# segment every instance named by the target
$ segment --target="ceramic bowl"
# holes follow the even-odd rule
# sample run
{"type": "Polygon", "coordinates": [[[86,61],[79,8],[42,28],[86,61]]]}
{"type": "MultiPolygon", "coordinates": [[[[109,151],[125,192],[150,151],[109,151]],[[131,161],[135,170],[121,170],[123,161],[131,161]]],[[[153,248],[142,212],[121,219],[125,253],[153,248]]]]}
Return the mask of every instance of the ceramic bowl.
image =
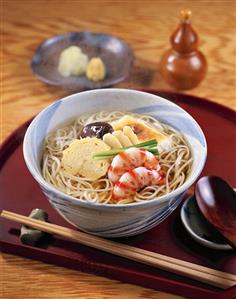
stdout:
{"type": "Polygon", "coordinates": [[[196,180],[200,174],[204,166],[207,154],[207,147],[205,138],[201,129],[195,120],[185,111],[175,104],[165,99],[155,95],[139,91],[124,89],[102,89],[98,90],[87,91],[71,95],[61,100],[57,101],[38,114],[29,126],[25,135],[23,148],[25,161],[29,170],[35,179],[39,184],[42,190],[53,207],[69,222],[85,232],[105,237],[124,237],[138,234],[151,228],[163,221],[178,206],[187,190],[196,180]],[[82,114],[100,111],[106,109],[107,111],[120,110],[148,114],[169,125],[182,132],[188,141],[192,148],[194,161],[191,173],[185,183],[180,187],[174,191],[168,194],[152,200],[138,203],[116,205],[114,204],[98,204],[86,202],[80,199],[76,199],[59,191],[45,181],[42,176],[41,169],[42,151],[45,136],[49,133],[65,123],[76,118],[82,114]]]}
{"type": "Polygon", "coordinates": [[[79,91],[87,89],[93,89],[111,86],[125,80],[128,76],[132,67],[133,57],[132,51],[125,42],[118,38],[104,33],[86,32],[70,32],[64,34],[52,37],[45,41],[39,46],[34,55],[31,64],[32,71],[38,78],[46,83],[75,91],[79,91]],[[87,79],[86,76],[77,76],[63,77],[58,71],[58,64],[60,53],[66,48],[73,45],[79,46],[85,54],[87,54],[89,58],[98,56],[102,59],[106,67],[106,76],[103,80],[96,82],[87,79]]]}

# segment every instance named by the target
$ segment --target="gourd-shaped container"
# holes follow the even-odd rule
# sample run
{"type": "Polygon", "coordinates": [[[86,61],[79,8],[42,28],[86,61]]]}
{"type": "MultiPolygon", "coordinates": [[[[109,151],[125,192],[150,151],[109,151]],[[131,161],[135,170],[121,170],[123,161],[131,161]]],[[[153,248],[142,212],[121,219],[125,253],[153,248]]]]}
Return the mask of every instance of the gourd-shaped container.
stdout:
{"type": "Polygon", "coordinates": [[[203,79],[206,73],[207,67],[207,63],[205,57],[198,49],[198,37],[196,33],[192,28],[190,19],[191,11],[185,10],[181,12],[181,21],[178,27],[172,35],[170,40],[172,48],[168,50],[163,56],[161,60],[160,69],[163,77],[166,81],[168,83],[175,88],[184,90],[191,89],[197,86],[203,79]]]}

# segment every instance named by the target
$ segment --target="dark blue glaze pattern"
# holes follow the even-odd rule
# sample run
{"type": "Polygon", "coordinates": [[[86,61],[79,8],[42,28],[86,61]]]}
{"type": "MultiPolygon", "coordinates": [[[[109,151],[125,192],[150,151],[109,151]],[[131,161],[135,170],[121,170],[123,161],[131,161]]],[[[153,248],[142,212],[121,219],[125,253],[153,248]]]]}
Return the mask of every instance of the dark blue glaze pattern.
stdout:
{"type": "Polygon", "coordinates": [[[182,221],[185,227],[189,233],[193,236],[195,240],[206,246],[215,249],[228,250],[233,248],[226,242],[224,237],[208,222],[202,214],[197,204],[196,200],[194,196],[193,196],[186,200],[182,207],[181,216],[182,221]]]}

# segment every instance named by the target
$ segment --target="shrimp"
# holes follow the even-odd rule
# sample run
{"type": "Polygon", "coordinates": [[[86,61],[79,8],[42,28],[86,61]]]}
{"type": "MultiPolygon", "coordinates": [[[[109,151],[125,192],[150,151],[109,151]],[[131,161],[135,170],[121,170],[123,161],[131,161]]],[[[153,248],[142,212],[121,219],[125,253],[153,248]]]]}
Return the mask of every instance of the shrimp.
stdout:
{"type": "Polygon", "coordinates": [[[140,148],[130,148],[126,150],[125,150],[114,157],[110,166],[108,170],[108,177],[113,183],[117,182],[124,173],[137,167],[142,166],[146,167],[147,169],[160,170],[159,160],[150,152],[144,149],[140,148]]]}
{"type": "Polygon", "coordinates": [[[127,198],[134,194],[139,190],[146,186],[153,185],[159,185],[163,183],[164,175],[162,172],[158,172],[157,170],[151,170],[144,167],[138,167],[130,171],[124,173],[120,178],[114,185],[112,196],[114,200],[117,200],[127,198]]]}

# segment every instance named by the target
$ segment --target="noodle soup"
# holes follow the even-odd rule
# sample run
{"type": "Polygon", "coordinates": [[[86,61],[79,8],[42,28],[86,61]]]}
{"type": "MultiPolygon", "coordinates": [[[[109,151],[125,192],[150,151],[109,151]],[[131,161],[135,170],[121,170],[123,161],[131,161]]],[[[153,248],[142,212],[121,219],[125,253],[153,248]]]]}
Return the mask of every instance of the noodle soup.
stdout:
{"type": "Polygon", "coordinates": [[[68,195],[89,202],[104,204],[126,204],[150,200],[168,194],[183,185],[191,172],[193,161],[192,151],[184,136],[173,128],[148,115],[129,113],[118,111],[102,112],[82,115],[69,124],[59,128],[45,138],[42,171],[44,179],[51,185],[68,195]]]}
{"type": "Polygon", "coordinates": [[[59,214],[71,224],[83,231],[104,237],[126,237],[139,234],[159,224],[173,212],[181,202],[186,192],[194,183],[204,167],[207,155],[207,145],[203,132],[195,120],[183,109],[174,103],[163,98],[152,94],[134,90],[110,88],[80,92],[69,96],[53,103],[38,114],[31,123],[25,135],[23,149],[26,164],[33,177],[38,183],[50,204],[59,214]],[[103,106],[106,112],[97,112],[103,106]],[[127,112],[120,112],[125,108],[127,112]]]}

